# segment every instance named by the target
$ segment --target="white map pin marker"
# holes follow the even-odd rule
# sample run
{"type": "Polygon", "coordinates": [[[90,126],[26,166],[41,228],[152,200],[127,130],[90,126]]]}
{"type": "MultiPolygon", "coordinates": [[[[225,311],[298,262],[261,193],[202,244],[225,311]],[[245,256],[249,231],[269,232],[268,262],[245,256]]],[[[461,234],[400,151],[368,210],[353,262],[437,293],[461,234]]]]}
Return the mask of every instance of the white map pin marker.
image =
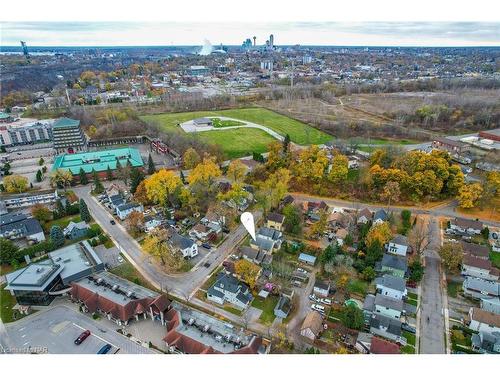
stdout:
{"type": "Polygon", "coordinates": [[[240,219],[242,223],[246,229],[253,239],[255,241],[256,241],[255,228],[254,218],[252,213],[250,212],[244,212],[243,214],[242,212],[240,219]]]}

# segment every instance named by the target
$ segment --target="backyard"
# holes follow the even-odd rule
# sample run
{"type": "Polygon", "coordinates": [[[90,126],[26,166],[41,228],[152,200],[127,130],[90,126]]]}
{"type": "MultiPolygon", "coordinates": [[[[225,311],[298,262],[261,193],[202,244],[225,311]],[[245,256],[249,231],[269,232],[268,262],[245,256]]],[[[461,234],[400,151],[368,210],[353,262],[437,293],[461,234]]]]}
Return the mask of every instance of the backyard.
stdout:
{"type": "Polygon", "coordinates": [[[276,296],[269,295],[267,298],[263,299],[259,297],[254,298],[252,302],[251,306],[256,308],[262,310],[262,313],[259,319],[260,322],[266,325],[271,325],[275,318],[274,312],[274,308],[278,301],[278,297],[276,296]]]}

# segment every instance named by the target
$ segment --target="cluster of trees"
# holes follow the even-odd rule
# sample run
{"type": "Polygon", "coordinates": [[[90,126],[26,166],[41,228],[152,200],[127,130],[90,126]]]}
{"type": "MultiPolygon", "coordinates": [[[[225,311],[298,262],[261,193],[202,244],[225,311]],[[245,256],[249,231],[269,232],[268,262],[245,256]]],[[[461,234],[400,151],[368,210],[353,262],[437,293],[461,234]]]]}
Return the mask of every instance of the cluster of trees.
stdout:
{"type": "Polygon", "coordinates": [[[166,230],[162,229],[156,229],[146,237],[142,246],[143,250],[155,258],[159,259],[161,263],[167,270],[174,271],[187,271],[190,267],[189,262],[183,258],[181,252],[173,251],[166,240],[167,236],[166,230]]]}
{"type": "Polygon", "coordinates": [[[3,180],[3,188],[6,192],[11,193],[22,193],[26,191],[30,188],[30,184],[27,178],[20,175],[12,174],[4,177],[3,180]]]}
{"type": "Polygon", "coordinates": [[[462,185],[458,192],[458,197],[459,205],[463,208],[473,208],[478,206],[482,209],[492,203],[494,198],[500,198],[500,172],[493,171],[487,173],[484,180],[480,183],[478,182],[462,185]]]}

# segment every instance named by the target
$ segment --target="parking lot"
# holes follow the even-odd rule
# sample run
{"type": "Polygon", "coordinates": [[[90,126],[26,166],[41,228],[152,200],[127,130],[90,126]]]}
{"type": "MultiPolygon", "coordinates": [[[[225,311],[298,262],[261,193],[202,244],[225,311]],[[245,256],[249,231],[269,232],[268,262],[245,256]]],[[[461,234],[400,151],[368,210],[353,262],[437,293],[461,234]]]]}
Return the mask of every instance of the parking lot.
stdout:
{"type": "Polygon", "coordinates": [[[60,305],[42,312],[32,315],[6,326],[6,340],[1,340],[8,343],[8,348],[3,349],[7,351],[18,352],[32,348],[46,348],[46,352],[54,354],[95,354],[106,344],[113,345],[108,354],[153,354],[154,352],[131,341],[114,330],[99,324],[99,320],[94,320],[65,306],[60,305]],[[91,331],[91,335],[79,345],[74,344],[74,340],[87,329],[91,331]]]}

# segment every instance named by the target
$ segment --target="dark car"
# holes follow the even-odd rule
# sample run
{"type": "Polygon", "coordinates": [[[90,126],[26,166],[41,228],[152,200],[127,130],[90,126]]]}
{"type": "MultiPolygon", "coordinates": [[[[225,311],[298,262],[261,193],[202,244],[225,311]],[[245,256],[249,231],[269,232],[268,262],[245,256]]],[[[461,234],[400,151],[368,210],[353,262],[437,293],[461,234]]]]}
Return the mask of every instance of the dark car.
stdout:
{"type": "Polygon", "coordinates": [[[202,247],[207,249],[211,249],[211,245],[207,243],[204,243],[203,242],[202,247]]]}
{"type": "Polygon", "coordinates": [[[405,323],[404,322],[401,326],[401,329],[408,332],[415,334],[416,332],[416,328],[405,323]]]}
{"type": "Polygon", "coordinates": [[[211,264],[212,263],[206,262],[202,265],[206,268],[209,268],[211,264]]]}
{"type": "Polygon", "coordinates": [[[90,336],[91,333],[88,329],[78,336],[78,338],[73,342],[77,345],[80,345],[82,342],[86,340],[88,336],[90,336]]]}
{"type": "Polygon", "coordinates": [[[117,224],[116,223],[114,220],[110,220],[110,224],[113,225],[117,224]]]}
{"type": "Polygon", "coordinates": [[[110,344],[107,344],[103,346],[97,353],[98,354],[107,354],[112,347],[110,344]]]}

